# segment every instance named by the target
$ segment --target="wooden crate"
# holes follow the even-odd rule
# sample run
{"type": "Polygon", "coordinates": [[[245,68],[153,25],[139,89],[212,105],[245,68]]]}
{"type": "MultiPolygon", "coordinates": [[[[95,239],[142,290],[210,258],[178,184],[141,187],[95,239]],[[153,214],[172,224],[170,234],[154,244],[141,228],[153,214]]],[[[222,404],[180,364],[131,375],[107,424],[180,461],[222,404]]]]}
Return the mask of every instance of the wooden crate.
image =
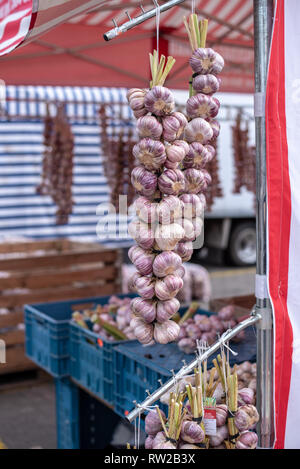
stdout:
{"type": "Polygon", "coordinates": [[[24,330],[20,326],[23,322],[23,304],[85,298],[120,293],[121,254],[119,250],[105,249],[98,244],[73,242],[65,239],[61,240],[14,243],[0,243],[0,314],[0,330],[0,338],[6,342],[6,364],[0,364],[0,374],[22,371],[35,368],[35,365],[24,355],[24,330]]]}

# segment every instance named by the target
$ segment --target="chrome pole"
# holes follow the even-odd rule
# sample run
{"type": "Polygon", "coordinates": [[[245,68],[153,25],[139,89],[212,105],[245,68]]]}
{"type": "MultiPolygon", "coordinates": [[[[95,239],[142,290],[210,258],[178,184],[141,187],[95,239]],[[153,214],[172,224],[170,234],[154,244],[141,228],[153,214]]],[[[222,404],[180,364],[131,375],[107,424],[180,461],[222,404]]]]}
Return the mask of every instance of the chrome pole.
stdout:
{"type": "Polygon", "coordinates": [[[258,446],[262,448],[272,448],[274,439],[273,404],[273,325],[272,310],[267,288],[267,264],[266,260],[267,246],[267,211],[266,188],[266,133],[265,106],[266,88],[271,38],[274,12],[273,7],[273,0],[254,0],[254,25],[255,47],[255,115],[256,139],[256,216],[257,256],[256,279],[256,313],[261,315],[262,319],[257,325],[257,405],[260,416],[258,428],[259,441],[258,446]]]}
{"type": "Polygon", "coordinates": [[[181,368],[181,370],[175,375],[166,383],[157,390],[151,395],[141,404],[128,414],[127,418],[131,423],[140,414],[144,412],[144,408],[148,407],[154,404],[157,400],[174,386],[178,380],[189,374],[193,372],[194,368],[197,367],[200,362],[202,362],[208,358],[219,349],[222,344],[230,340],[243,330],[248,327],[255,324],[262,319],[260,315],[254,314],[248,318],[237,325],[235,328],[224,333],[222,337],[214,344],[205,351],[201,356],[202,357],[197,358],[187,365],[181,368]]]}
{"type": "Polygon", "coordinates": [[[112,29],[104,34],[103,36],[106,41],[113,39],[118,36],[118,35],[127,31],[149,19],[153,17],[157,14],[158,8],[161,13],[179,4],[184,2],[186,0],[171,0],[167,2],[160,6],[158,4],[156,0],[153,1],[156,7],[146,12],[142,8],[142,14],[135,18],[130,19],[119,27],[115,22],[115,28],[112,29]]]}

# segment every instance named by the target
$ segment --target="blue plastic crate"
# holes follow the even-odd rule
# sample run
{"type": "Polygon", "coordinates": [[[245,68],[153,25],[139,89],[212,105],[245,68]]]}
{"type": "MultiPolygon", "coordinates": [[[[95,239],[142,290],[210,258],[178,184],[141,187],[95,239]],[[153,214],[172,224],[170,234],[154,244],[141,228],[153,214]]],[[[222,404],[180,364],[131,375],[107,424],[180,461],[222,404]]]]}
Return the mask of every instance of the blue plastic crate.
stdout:
{"type": "MultiPolygon", "coordinates": [[[[114,392],[115,412],[124,417],[134,408],[133,400],[139,403],[144,401],[147,396],[146,389],[151,393],[160,387],[158,380],[165,382],[171,378],[172,374],[170,370],[178,371],[183,365],[183,359],[187,365],[194,359],[195,355],[191,354],[187,355],[180,351],[176,343],[164,345],[157,344],[145,347],[135,341],[127,344],[120,345],[114,349],[114,369],[115,381],[114,392]]],[[[230,355],[230,364],[240,363],[247,360],[251,361],[255,361],[256,357],[256,338],[254,329],[250,327],[246,329],[246,336],[244,341],[235,344],[231,343],[230,347],[239,354],[235,357],[230,355]]],[[[212,367],[212,360],[217,357],[217,352],[208,359],[208,368],[212,367]]]]}
{"type": "MultiPolygon", "coordinates": [[[[70,321],[72,313],[75,309],[93,308],[98,304],[102,305],[106,304],[110,296],[102,296],[75,300],[45,303],[29,305],[25,305],[25,323],[26,331],[25,335],[26,339],[26,353],[28,357],[56,378],[70,376],[70,321]]],[[[132,295],[118,295],[119,297],[130,296],[132,295]]]]}
{"type": "MultiPolygon", "coordinates": [[[[122,343],[127,343],[133,341],[116,341],[112,342],[108,341],[100,335],[87,329],[84,329],[75,323],[71,322],[70,327],[71,373],[72,378],[79,384],[110,405],[113,405],[113,389],[114,385],[113,374],[113,348],[122,343]]],[[[129,297],[134,298],[136,294],[126,294],[117,296],[120,298],[129,297]]],[[[101,300],[98,304],[106,304],[108,297],[101,300]]]]}
{"type": "Polygon", "coordinates": [[[55,380],[56,394],[56,413],[57,435],[57,449],[80,449],[80,430],[79,407],[79,389],[66,378],[55,380]]]}

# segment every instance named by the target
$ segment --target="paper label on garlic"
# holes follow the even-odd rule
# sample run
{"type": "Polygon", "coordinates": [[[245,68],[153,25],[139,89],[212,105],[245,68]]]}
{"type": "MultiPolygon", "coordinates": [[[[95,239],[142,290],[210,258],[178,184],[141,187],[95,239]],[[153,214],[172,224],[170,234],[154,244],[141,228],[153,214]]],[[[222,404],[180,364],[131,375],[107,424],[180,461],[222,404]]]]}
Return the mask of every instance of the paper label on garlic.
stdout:
{"type": "Polygon", "coordinates": [[[205,434],[208,436],[213,436],[217,434],[216,415],[216,399],[214,398],[206,398],[204,408],[204,415],[203,422],[205,429],[205,434]]]}

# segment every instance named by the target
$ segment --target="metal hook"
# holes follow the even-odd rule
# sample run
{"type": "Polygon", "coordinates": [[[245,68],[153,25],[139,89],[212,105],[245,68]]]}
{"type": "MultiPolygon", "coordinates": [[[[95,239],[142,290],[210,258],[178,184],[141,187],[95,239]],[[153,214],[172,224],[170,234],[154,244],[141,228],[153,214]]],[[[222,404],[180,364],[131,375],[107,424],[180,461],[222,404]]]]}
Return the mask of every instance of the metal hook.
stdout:
{"type": "Polygon", "coordinates": [[[125,13],[130,21],[132,21],[132,19],[128,11],[125,11],[125,13]]]}
{"type": "Polygon", "coordinates": [[[143,6],[144,5],[140,5],[140,8],[143,14],[144,12],[145,14],[145,10],[143,6]]]}
{"type": "Polygon", "coordinates": [[[116,21],[114,17],[112,20],[112,21],[115,27],[115,29],[118,29],[118,26],[116,21]]]}
{"type": "Polygon", "coordinates": [[[159,384],[162,386],[163,386],[162,380],[160,379],[158,379],[159,384]]]}
{"type": "Polygon", "coordinates": [[[184,359],[183,358],[182,362],[185,368],[187,365],[186,364],[186,360],[184,359]]]}
{"type": "Polygon", "coordinates": [[[153,0],[154,5],[158,8],[159,6],[158,2],[156,1],[158,0],[153,0]]]}
{"type": "Polygon", "coordinates": [[[149,389],[145,389],[147,390],[145,391],[148,396],[150,397],[151,395],[149,389]]]}

